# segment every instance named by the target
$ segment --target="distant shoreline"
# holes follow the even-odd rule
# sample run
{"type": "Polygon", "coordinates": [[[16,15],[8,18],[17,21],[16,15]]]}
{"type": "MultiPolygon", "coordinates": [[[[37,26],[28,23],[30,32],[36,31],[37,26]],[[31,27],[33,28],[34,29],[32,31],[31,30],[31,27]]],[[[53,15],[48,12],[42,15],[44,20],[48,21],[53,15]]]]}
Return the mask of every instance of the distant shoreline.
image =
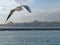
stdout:
{"type": "Polygon", "coordinates": [[[28,31],[39,30],[60,30],[60,27],[0,27],[0,31],[28,31]]]}

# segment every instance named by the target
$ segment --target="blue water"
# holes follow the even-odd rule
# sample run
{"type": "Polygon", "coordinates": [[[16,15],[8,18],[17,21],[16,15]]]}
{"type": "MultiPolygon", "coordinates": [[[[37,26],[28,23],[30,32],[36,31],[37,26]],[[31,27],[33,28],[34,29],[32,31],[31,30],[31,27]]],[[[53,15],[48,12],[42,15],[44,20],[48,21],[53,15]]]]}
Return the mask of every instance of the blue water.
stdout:
{"type": "Polygon", "coordinates": [[[25,45],[24,43],[26,40],[26,45],[60,45],[60,31],[55,31],[57,30],[53,31],[0,31],[0,45],[25,45]]]}

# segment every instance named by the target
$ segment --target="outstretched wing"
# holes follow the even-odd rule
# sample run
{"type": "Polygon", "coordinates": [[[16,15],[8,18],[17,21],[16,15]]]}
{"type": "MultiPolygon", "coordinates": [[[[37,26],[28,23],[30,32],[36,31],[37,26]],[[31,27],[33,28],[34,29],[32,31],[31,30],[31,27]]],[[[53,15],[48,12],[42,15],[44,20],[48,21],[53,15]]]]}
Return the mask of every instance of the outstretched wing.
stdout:
{"type": "Polygon", "coordinates": [[[32,12],[29,6],[23,5],[23,7],[25,7],[28,11],[29,12],[31,13],[32,12]]]}
{"type": "Polygon", "coordinates": [[[13,13],[14,13],[15,9],[14,9],[12,10],[11,10],[5,22],[10,18],[13,13]]]}

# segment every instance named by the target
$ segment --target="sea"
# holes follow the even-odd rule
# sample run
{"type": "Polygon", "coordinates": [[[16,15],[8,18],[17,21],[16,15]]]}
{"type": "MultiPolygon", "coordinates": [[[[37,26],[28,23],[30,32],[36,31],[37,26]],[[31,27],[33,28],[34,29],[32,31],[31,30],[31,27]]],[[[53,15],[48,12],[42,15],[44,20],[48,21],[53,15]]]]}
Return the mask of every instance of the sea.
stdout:
{"type": "Polygon", "coordinates": [[[0,31],[0,45],[60,45],[60,30],[38,30],[40,31],[37,30],[35,31],[0,31]]]}

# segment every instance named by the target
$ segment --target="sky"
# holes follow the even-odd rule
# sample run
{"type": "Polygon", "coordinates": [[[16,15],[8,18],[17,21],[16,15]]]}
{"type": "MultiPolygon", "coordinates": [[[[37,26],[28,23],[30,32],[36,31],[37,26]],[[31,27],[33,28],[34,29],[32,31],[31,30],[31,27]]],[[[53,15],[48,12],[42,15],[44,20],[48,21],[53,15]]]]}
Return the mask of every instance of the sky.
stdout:
{"type": "Polygon", "coordinates": [[[24,7],[23,10],[18,12],[19,11],[15,11],[13,15],[11,16],[7,22],[7,23],[11,21],[16,23],[29,22],[36,20],[41,21],[60,21],[60,0],[0,0],[0,24],[6,23],[5,22],[5,21],[7,17],[11,10],[17,7],[18,6],[23,5],[27,5],[31,8],[32,12],[33,13],[29,13],[24,7]]]}

